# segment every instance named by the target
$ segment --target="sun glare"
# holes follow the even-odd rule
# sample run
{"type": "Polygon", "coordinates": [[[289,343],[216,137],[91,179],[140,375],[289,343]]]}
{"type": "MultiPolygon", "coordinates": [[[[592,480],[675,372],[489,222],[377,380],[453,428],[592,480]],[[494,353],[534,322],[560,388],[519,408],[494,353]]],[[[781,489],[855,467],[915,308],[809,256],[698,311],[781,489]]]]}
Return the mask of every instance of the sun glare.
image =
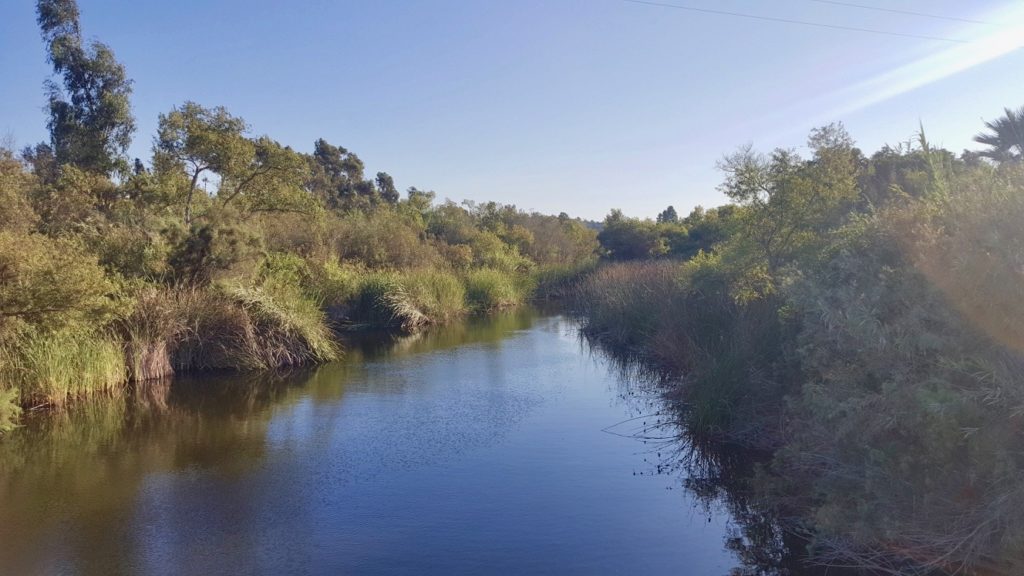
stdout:
{"type": "Polygon", "coordinates": [[[845,115],[887,100],[1001,57],[1024,47],[1024,5],[1014,2],[983,16],[985,20],[994,23],[971,34],[971,28],[960,32],[967,41],[950,47],[855,85],[845,90],[841,101],[845,102],[834,115],[845,115]]]}

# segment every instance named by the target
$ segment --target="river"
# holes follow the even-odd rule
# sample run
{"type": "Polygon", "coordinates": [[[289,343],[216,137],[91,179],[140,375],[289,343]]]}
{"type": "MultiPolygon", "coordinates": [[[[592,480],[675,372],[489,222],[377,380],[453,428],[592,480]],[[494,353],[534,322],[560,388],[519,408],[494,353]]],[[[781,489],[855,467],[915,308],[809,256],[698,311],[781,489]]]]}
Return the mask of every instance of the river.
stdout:
{"type": "Polygon", "coordinates": [[[24,426],[0,441],[0,574],[593,574],[728,574],[741,563],[727,544],[739,529],[727,506],[686,489],[685,469],[670,465],[667,444],[636,437],[662,418],[657,394],[625,377],[610,361],[581,342],[572,320],[523,310],[436,329],[417,336],[365,338],[351,344],[344,361],[284,375],[213,375],[179,379],[118,397],[93,399],[61,414],[33,415],[24,426]]]}

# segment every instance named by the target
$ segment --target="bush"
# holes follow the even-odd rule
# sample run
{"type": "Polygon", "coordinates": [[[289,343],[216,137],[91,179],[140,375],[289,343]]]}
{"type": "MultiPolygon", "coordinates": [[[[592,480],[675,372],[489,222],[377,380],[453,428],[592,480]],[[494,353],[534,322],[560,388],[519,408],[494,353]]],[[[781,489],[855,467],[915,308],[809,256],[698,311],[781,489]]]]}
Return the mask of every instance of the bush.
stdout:
{"type": "Polygon", "coordinates": [[[79,242],[68,239],[55,239],[39,234],[29,234],[0,231],[0,330],[18,320],[43,329],[58,329],[72,325],[101,326],[114,315],[116,303],[109,297],[115,289],[93,255],[89,254],[79,242]]]}
{"type": "Polygon", "coordinates": [[[372,268],[404,268],[428,266],[440,260],[437,252],[432,246],[424,241],[422,227],[408,221],[391,209],[382,208],[369,214],[353,212],[338,220],[333,225],[334,245],[338,256],[344,260],[353,260],[372,268]]]}

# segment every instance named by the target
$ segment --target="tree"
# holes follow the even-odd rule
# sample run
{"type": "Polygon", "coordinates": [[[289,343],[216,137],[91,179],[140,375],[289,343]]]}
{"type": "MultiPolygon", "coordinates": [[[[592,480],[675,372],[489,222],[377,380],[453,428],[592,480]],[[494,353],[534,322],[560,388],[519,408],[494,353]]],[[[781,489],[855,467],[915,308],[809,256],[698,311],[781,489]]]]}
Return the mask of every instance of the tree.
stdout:
{"type": "Polygon", "coordinates": [[[231,204],[238,205],[244,213],[269,212],[309,212],[315,209],[317,202],[303,187],[308,178],[308,167],[302,155],[266,136],[250,140],[252,154],[242,166],[233,166],[231,171],[223,173],[217,196],[220,206],[225,207],[231,204]]]}
{"type": "Polygon", "coordinates": [[[674,207],[670,205],[663,211],[658,215],[656,221],[659,223],[675,223],[679,221],[678,215],[674,207]]]}
{"type": "Polygon", "coordinates": [[[396,204],[400,197],[400,195],[391,176],[385,172],[378,172],[376,178],[376,188],[382,199],[389,204],[396,204]]]}
{"type": "Polygon", "coordinates": [[[188,102],[159,117],[158,134],[154,148],[154,164],[160,170],[182,170],[189,178],[184,200],[184,221],[186,225],[191,225],[194,194],[201,176],[205,173],[211,172],[222,176],[240,173],[251,160],[255,152],[252,142],[245,137],[247,126],[243,119],[232,116],[223,106],[209,109],[192,102],[188,102]]]}
{"type": "Polygon", "coordinates": [[[99,42],[93,42],[87,47],[83,46],[79,22],[79,12],[75,0],[39,0],[37,4],[37,20],[48,49],[48,59],[63,85],[47,80],[49,119],[48,123],[52,148],[58,164],[74,164],[85,170],[106,174],[117,170],[126,171],[128,166],[124,157],[136,125],[130,109],[131,81],[109,47],[99,42]]]}
{"type": "Polygon", "coordinates": [[[993,121],[985,122],[988,132],[978,134],[973,138],[977,142],[990,147],[978,153],[980,155],[999,163],[1006,162],[1018,162],[1024,160],[1024,106],[1016,110],[1004,108],[1004,116],[993,121]]]}
{"type": "MultiPolygon", "coordinates": [[[[307,187],[311,193],[320,198],[329,207],[335,209],[345,209],[353,207],[359,201],[369,204],[375,203],[377,198],[377,188],[373,181],[366,180],[364,175],[365,167],[360,158],[343,147],[332,145],[322,138],[315,142],[313,155],[307,157],[310,169],[310,175],[307,187]]],[[[398,194],[390,181],[396,202],[398,194]]]]}
{"type": "Polygon", "coordinates": [[[649,258],[664,255],[668,248],[659,234],[654,223],[649,220],[642,220],[625,217],[621,210],[613,209],[605,219],[603,229],[598,233],[597,238],[601,245],[609,254],[611,258],[618,260],[628,260],[649,258]]]}
{"type": "Polygon", "coordinates": [[[749,220],[742,228],[744,236],[755,245],[769,272],[773,272],[818,234],[837,224],[846,206],[858,198],[857,179],[860,154],[841,124],[833,124],[812,131],[807,144],[815,154],[812,159],[805,161],[792,151],[777,149],[769,156],[754,152],[749,145],[726,157],[718,166],[727,176],[720,189],[725,195],[744,208],[743,216],[749,220]]]}

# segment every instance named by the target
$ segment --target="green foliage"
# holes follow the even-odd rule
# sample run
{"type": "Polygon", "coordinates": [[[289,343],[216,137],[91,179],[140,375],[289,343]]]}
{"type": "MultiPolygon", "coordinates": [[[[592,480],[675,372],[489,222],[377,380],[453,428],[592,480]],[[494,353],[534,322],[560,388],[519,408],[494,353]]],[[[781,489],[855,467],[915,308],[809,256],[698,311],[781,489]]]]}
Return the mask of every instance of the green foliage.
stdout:
{"type": "MultiPolygon", "coordinates": [[[[1024,503],[1020,473],[1024,464],[1016,447],[1024,392],[1019,370],[1024,363],[1024,318],[1020,318],[1024,241],[1019,223],[1024,219],[1024,173],[1007,161],[998,169],[930,147],[922,132],[917,145],[885,150],[864,161],[839,129],[827,128],[811,135],[814,158],[807,161],[781,150],[766,158],[747,149],[727,160],[724,190],[740,205],[727,213],[721,238],[680,266],[658,262],[606,265],[586,279],[577,303],[589,336],[625,356],[654,362],[683,377],[670,398],[678,401],[691,435],[723,437],[775,453],[774,464],[753,480],[770,510],[798,519],[800,530],[814,530],[817,560],[886,571],[894,566],[971,570],[998,557],[1014,574],[1024,563],[1024,526],[1013,512],[1024,503]]],[[[700,210],[683,221],[691,235],[710,220],[700,210]]]]}
{"type": "Polygon", "coordinates": [[[332,231],[335,253],[344,260],[352,260],[372,268],[383,268],[387,267],[402,268],[429,266],[437,262],[439,258],[435,248],[422,240],[424,231],[415,221],[411,221],[396,211],[385,208],[370,213],[352,212],[337,220],[332,231]]]}
{"type": "Polygon", "coordinates": [[[414,331],[431,321],[418,307],[399,274],[392,271],[376,271],[369,273],[362,278],[353,305],[352,318],[359,324],[375,327],[398,328],[405,331],[414,331]]]}
{"type": "Polygon", "coordinates": [[[488,268],[482,268],[470,271],[466,277],[466,296],[470,307],[476,310],[494,310],[516,305],[520,303],[525,299],[526,291],[511,275],[500,270],[488,268]]]}
{"type": "Polygon", "coordinates": [[[10,150],[0,147],[0,230],[24,233],[29,231],[36,226],[38,218],[30,201],[30,195],[37,184],[37,180],[34,175],[27,172],[10,150]]]}
{"type": "Polygon", "coordinates": [[[727,177],[719,190],[745,209],[742,214],[746,221],[741,229],[741,237],[773,273],[803,250],[814,250],[815,237],[838,223],[858,195],[856,184],[859,153],[841,125],[830,125],[812,132],[807,145],[814,151],[814,158],[806,163],[790,151],[777,149],[768,158],[747,147],[725,158],[719,165],[727,177]]]}
{"type": "Polygon", "coordinates": [[[467,314],[521,303],[536,286],[530,273],[539,266],[568,271],[593,259],[597,247],[595,233],[578,220],[528,213],[497,203],[434,206],[435,193],[410,187],[402,200],[392,177],[383,171],[370,180],[357,154],[319,138],[311,154],[299,153],[267,136],[254,136],[245,121],[222,107],[205,107],[189,101],[159,116],[150,165],[137,158],[131,167],[123,156],[135,125],[128,106],[130,82],[106,45],[83,43],[75,0],[38,0],[38,20],[58,83],[49,83],[51,143],[26,147],[19,156],[0,146],[0,426],[6,428],[17,414],[9,405],[36,402],[59,404],[70,398],[191,369],[257,369],[330,360],[340,354],[330,328],[359,325],[413,330],[467,314]]]}
{"type": "Polygon", "coordinates": [[[167,259],[172,278],[179,282],[198,285],[205,285],[216,279],[228,274],[241,264],[253,262],[260,247],[260,238],[249,228],[240,225],[227,218],[210,218],[205,224],[194,224],[184,235],[180,229],[171,229],[170,240],[172,246],[167,259]]]}
{"type": "Polygon", "coordinates": [[[122,65],[118,63],[109,47],[97,41],[84,47],[79,25],[79,14],[75,0],[38,0],[37,5],[38,23],[48,47],[48,59],[62,83],[48,82],[49,102],[49,124],[52,147],[59,165],[71,164],[86,170],[106,175],[115,170],[127,171],[127,163],[122,156],[129,146],[135,126],[130,107],[131,84],[122,65]]]}
{"type": "Polygon", "coordinates": [[[662,238],[658,234],[653,222],[625,217],[620,210],[613,210],[605,219],[603,228],[598,234],[598,239],[602,247],[607,251],[611,258],[618,260],[628,260],[643,259],[660,256],[666,254],[668,249],[662,238]]]}
{"type": "Polygon", "coordinates": [[[657,216],[656,221],[658,223],[675,223],[679,221],[678,214],[673,206],[669,206],[657,216]]]}
{"type": "Polygon", "coordinates": [[[18,390],[14,388],[4,389],[0,388],[0,435],[10,431],[17,427],[17,423],[22,411],[19,401],[19,394],[18,390]]]}
{"type": "Polygon", "coordinates": [[[445,322],[462,315],[467,311],[466,289],[461,279],[451,273],[440,270],[419,269],[407,272],[404,276],[403,281],[409,296],[416,307],[434,322],[445,322]]]}
{"type": "Polygon", "coordinates": [[[22,322],[48,330],[79,324],[101,325],[111,317],[114,311],[114,303],[110,297],[114,289],[94,256],[88,253],[80,242],[74,239],[56,239],[34,233],[24,234],[0,231],[0,333],[12,325],[22,322]]]}
{"type": "Polygon", "coordinates": [[[0,344],[0,389],[14,389],[19,391],[20,402],[27,405],[42,404],[61,405],[67,401],[93,393],[118,389],[128,380],[123,351],[119,342],[107,335],[67,329],[47,333],[28,329],[20,332],[15,339],[9,339],[0,344]]]}
{"type": "Polygon", "coordinates": [[[1024,160],[1024,106],[1016,110],[1009,108],[1004,108],[1004,116],[992,121],[984,122],[988,131],[975,136],[974,140],[989,147],[979,154],[998,163],[1009,162],[1019,162],[1024,160]]]}
{"type": "Polygon", "coordinates": [[[274,282],[256,286],[234,286],[217,290],[191,288],[173,289],[166,295],[166,301],[185,328],[170,351],[175,370],[214,369],[230,369],[253,370],[326,361],[336,358],[339,352],[318,303],[305,296],[297,287],[274,282]]]}
{"type": "Polygon", "coordinates": [[[398,193],[390,176],[383,172],[378,173],[376,182],[365,179],[363,162],[353,153],[342,147],[333,145],[322,139],[315,141],[313,154],[305,157],[310,171],[305,187],[328,207],[336,210],[367,209],[378,203],[381,198],[377,188],[377,183],[381,186],[387,202],[392,204],[398,201],[398,193]]]}

